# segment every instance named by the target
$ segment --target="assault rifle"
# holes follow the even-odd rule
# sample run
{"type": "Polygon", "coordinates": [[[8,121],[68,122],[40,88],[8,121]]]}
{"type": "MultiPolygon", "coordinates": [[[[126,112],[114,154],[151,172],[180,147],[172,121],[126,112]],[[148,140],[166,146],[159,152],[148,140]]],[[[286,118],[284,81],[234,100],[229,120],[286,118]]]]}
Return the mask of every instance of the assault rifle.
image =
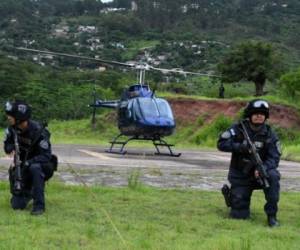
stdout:
{"type": "Polygon", "coordinates": [[[13,130],[14,134],[14,144],[15,148],[14,161],[14,166],[15,170],[14,177],[14,183],[13,190],[16,194],[20,194],[22,190],[22,183],[21,166],[20,153],[20,149],[18,141],[17,131],[15,130],[13,130]]]}
{"type": "Polygon", "coordinates": [[[242,132],[246,140],[250,147],[250,149],[251,159],[254,164],[256,169],[259,173],[258,180],[259,184],[266,188],[268,188],[270,187],[269,182],[267,178],[269,177],[267,172],[260,157],[260,156],[257,151],[256,147],[251,140],[248,134],[244,123],[241,120],[242,132]]]}

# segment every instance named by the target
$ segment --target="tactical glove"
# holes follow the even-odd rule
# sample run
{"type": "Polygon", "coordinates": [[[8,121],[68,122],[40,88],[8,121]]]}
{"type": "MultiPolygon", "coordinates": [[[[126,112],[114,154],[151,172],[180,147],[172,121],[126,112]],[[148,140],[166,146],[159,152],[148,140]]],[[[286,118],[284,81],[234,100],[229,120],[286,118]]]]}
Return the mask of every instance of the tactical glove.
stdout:
{"type": "Polygon", "coordinates": [[[239,144],[238,149],[238,153],[245,154],[250,154],[251,152],[250,147],[246,140],[243,141],[243,142],[239,144]]]}

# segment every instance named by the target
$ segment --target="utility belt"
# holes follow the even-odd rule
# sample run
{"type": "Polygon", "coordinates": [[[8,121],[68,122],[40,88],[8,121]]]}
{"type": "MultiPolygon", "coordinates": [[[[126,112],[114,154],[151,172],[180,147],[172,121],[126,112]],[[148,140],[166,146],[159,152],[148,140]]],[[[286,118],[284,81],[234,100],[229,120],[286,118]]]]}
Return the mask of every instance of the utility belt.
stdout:
{"type": "Polygon", "coordinates": [[[255,168],[255,164],[251,161],[251,159],[244,157],[238,157],[233,163],[232,161],[232,166],[233,168],[238,170],[242,172],[243,174],[248,175],[253,172],[254,172],[255,168]]]}

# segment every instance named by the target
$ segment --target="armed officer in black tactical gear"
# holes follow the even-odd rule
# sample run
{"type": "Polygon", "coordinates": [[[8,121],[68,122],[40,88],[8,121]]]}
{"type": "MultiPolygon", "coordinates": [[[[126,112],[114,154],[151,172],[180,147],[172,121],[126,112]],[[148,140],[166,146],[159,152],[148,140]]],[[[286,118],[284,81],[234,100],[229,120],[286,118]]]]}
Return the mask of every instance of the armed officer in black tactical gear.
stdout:
{"type": "Polygon", "coordinates": [[[51,153],[50,134],[47,129],[36,121],[30,120],[31,114],[31,108],[25,103],[21,101],[14,102],[7,102],[5,108],[6,115],[10,126],[5,130],[4,147],[4,151],[12,156],[16,156],[16,146],[19,150],[20,168],[20,179],[16,180],[16,166],[10,166],[9,175],[12,196],[11,199],[11,205],[13,209],[25,209],[29,201],[33,198],[33,207],[31,213],[33,215],[39,215],[44,213],[45,209],[44,186],[46,181],[52,176],[57,164],[57,158],[51,153]],[[20,182],[19,188],[16,188],[16,181],[20,182]]]}
{"type": "Polygon", "coordinates": [[[280,178],[280,174],[277,170],[281,154],[280,144],[277,136],[265,122],[269,117],[269,104],[265,101],[260,99],[256,99],[249,102],[244,111],[244,120],[232,126],[221,135],[217,145],[219,150],[232,153],[228,179],[231,185],[231,189],[226,185],[223,186],[222,190],[227,206],[231,207],[230,216],[236,219],[247,219],[250,215],[250,201],[252,193],[254,189],[263,189],[265,195],[266,203],[264,209],[268,217],[268,223],[270,227],[279,226],[276,216],[278,210],[278,206],[280,186],[279,182],[280,178]],[[259,170],[257,163],[253,161],[253,151],[256,151],[256,156],[261,159],[260,170],[259,170]],[[250,141],[255,150],[251,150],[249,143],[246,139],[247,134],[250,141]],[[265,176],[262,175],[263,170],[265,170],[265,176]],[[261,180],[267,180],[263,184],[261,180]],[[246,131],[246,135],[243,126],[246,131]]]}

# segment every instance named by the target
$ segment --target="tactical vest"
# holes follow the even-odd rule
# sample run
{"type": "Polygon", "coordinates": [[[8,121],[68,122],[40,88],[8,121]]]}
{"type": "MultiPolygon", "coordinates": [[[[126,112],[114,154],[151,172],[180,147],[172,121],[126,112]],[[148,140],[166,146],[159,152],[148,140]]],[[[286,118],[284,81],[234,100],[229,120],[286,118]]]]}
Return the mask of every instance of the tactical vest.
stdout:
{"type": "Polygon", "coordinates": [[[37,122],[30,120],[30,122],[29,127],[27,131],[22,133],[18,133],[18,140],[20,148],[20,157],[22,161],[32,158],[34,156],[39,153],[37,147],[38,147],[37,142],[37,140],[41,137],[42,137],[48,140],[50,136],[49,132],[42,126],[37,122]]]}
{"type": "MultiPolygon", "coordinates": [[[[250,127],[248,123],[247,122],[246,127],[247,131],[251,140],[254,144],[255,145],[260,156],[263,162],[265,160],[267,153],[268,144],[271,142],[272,135],[270,126],[266,124],[259,130],[257,131],[253,131],[250,127]]],[[[254,167],[253,163],[251,159],[251,155],[249,154],[234,153],[233,152],[231,160],[230,167],[241,171],[245,174],[249,174],[253,172],[254,172],[254,167]]],[[[245,140],[244,136],[242,132],[242,128],[240,124],[238,124],[237,127],[236,135],[234,139],[234,143],[241,143],[245,140]]]]}

